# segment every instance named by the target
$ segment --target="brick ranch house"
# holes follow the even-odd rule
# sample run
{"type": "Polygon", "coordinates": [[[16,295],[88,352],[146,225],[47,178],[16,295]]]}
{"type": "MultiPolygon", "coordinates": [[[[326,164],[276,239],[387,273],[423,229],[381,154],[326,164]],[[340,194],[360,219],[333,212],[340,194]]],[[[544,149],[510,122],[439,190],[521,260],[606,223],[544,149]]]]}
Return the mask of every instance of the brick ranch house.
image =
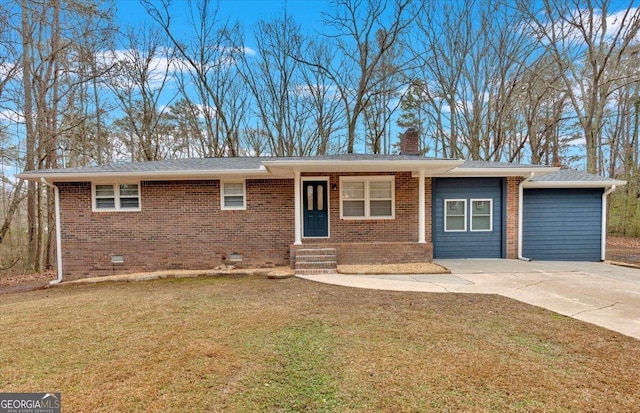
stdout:
{"type": "Polygon", "coordinates": [[[323,272],[339,263],[387,263],[428,261],[439,258],[519,258],[546,260],[603,260],[606,229],[606,195],[625,182],[553,167],[418,157],[418,135],[410,129],[401,138],[401,155],[345,155],[302,157],[256,157],[184,159],[24,172],[17,177],[42,182],[55,188],[58,281],[118,273],[172,269],[209,269],[226,262],[240,267],[290,265],[305,273],[323,272]]]}

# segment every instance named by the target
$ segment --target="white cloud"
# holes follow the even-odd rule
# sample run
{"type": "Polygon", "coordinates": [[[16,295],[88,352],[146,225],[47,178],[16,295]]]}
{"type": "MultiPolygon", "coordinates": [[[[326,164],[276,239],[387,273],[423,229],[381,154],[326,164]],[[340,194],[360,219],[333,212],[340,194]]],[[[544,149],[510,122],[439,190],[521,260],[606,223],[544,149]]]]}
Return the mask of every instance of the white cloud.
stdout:
{"type": "MultiPolygon", "coordinates": [[[[184,63],[169,57],[170,51],[166,50],[161,51],[161,55],[153,56],[147,61],[148,57],[140,51],[135,49],[121,49],[119,50],[103,52],[96,56],[98,62],[106,67],[116,65],[121,65],[125,68],[130,68],[134,74],[139,75],[139,73],[146,70],[148,78],[146,80],[151,88],[160,88],[165,80],[170,80],[174,73],[180,72],[183,68],[184,63]]],[[[120,74],[114,80],[122,87],[135,88],[139,86],[129,77],[125,74],[120,74]]]]}
{"type": "Polygon", "coordinates": [[[13,123],[24,123],[24,115],[21,113],[12,110],[6,109],[0,111],[0,122],[13,123]]]}
{"type": "Polygon", "coordinates": [[[22,72],[20,67],[18,63],[10,62],[11,63],[6,62],[2,62],[0,65],[0,78],[14,77],[17,81],[18,80],[22,79],[22,72]]]}
{"type": "Polygon", "coordinates": [[[204,118],[204,115],[208,113],[210,118],[214,118],[217,117],[217,112],[216,108],[210,105],[197,104],[199,110],[201,115],[201,118],[204,118]]]}
{"type": "Polygon", "coordinates": [[[257,54],[255,50],[249,47],[245,46],[243,47],[242,47],[238,50],[242,50],[244,54],[250,56],[254,56],[257,54]]]}
{"type": "MultiPolygon", "coordinates": [[[[612,13],[606,17],[606,22],[607,28],[605,36],[609,38],[613,38],[619,29],[625,14],[627,10],[622,10],[612,13]]],[[[628,15],[631,16],[639,12],[638,8],[630,8],[628,15]]],[[[629,21],[627,17],[627,26],[629,25],[629,21]]],[[[601,13],[599,17],[601,20],[601,13]]],[[[640,40],[639,38],[635,40],[640,40]]]]}
{"type": "Polygon", "coordinates": [[[337,87],[333,85],[329,85],[315,84],[311,85],[305,84],[296,84],[293,89],[293,93],[298,96],[305,97],[310,97],[314,96],[323,95],[328,97],[332,97],[337,95],[337,87]]]}
{"type": "MultiPolygon", "coordinates": [[[[593,27],[593,37],[599,38],[604,29],[604,38],[608,40],[615,39],[624,20],[625,27],[622,31],[620,37],[624,37],[625,33],[630,30],[634,22],[634,16],[640,12],[638,8],[633,7],[629,9],[624,9],[612,12],[603,18],[602,9],[578,9],[568,10],[563,19],[558,19],[555,23],[555,32],[561,37],[568,41],[584,45],[585,39],[580,27],[584,27],[587,35],[589,34],[590,27],[593,27]]],[[[543,28],[548,33],[552,33],[551,26],[552,22],[547,22],[543,28]]],[[[636,41],[640,40],[640,36],[636,36],[636,41]]]]}

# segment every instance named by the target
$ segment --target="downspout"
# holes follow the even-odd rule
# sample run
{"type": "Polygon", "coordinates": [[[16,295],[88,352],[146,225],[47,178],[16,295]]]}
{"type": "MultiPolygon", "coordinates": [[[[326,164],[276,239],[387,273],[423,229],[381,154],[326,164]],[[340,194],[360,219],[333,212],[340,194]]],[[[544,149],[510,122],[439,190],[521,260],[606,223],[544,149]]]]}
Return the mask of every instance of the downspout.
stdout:
{"type": "Polygon", "coordinates": [[[533,179],[536,173],[532,171],[527,178],[520,182],[519,186],[518,211],[518,250],[517,255],[519,260],[531,261],[531,258],[523,257],[522,253],[523,247],[523,185],[533,179]]]}
{"type": "Polygon", "coordinates": [[[607,196],[611,193],[616,190],[616,185],[612,185],[611,187],[602,194],[602,219],[601,226],[602,224],[601,231],[601,261],[605,261],[606,255],[606,242],[607,220],[607,196]]]}
{"type": "Polygon", "coordinates": [[[56,234],[56,250],[57,272],[57,279],[50,281],[49,285],[54,285],[58,284],[63,281],[62,258],[61,226],[60,223],[60,201],[59,190],[58,186],[46,181],[45,177],[41,177],[41,182],[50,187],[54,189],[55,218],[56,234]]]}

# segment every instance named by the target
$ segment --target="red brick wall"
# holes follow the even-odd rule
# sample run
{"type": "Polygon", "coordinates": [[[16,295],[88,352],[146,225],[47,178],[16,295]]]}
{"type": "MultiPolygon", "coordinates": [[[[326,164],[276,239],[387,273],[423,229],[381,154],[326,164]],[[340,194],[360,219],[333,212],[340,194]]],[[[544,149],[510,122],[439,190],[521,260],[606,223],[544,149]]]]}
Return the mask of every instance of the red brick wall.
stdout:
{"type": "MultiPolygon", "coordinates": [[[[410,172],[395,173],[395,219],[344,220],[340,220],[340,176],[387,176],[393,174],[387,173],[352,173],[308,174],[302,176],[324,177],[329,176],[329,193],[330,239],[323,239],[303,238],[303,243],[320,243],[328,241],[334,243],[357,242],[418,242],[418,189],[419,181],[417,177],[412,177],[410,172]],[[335,184],[337,190],[331,190],[335,184]]],[[[431,243],[431,179],[426,179],[425,188],[426,242],[431,243]]]]}
{"type": "Polygon", "coordinates": [[[219,181],[166,181],[141,183],[141,212],[91,212],[91,183],[58,183],[60,189],[63,265],[64,276],[66,280],[117,273],[171,269],[205,269],[220,265],[222,254],[238,253],[243,255],[242,266],[285,265],[289,264],[289,246],[294,238],[293,180],[246,180],[247,209],[240,211],[220,210],[219,181]],[[125,264],[112,266],[111,255],[123,255],[125,264]]]}
{"type": "MultiPolygon", "coordinates": [[[[246,180],[247,209],[242,211],[224,211],[220,209],[219,181],[145,181],[141,183],[141,212],[92,212],[91,183],[60,183],[63,260],[64,276],[66,280],[119,273],[173,269],[202,269],[215,267],[221,263],[222,256],[237,252],[243,256],[243,261],[234,265],[245,266],[285,265],[289,264],[289,247],[294,239],[294,210],[293,179],[272,180],[246,180]],[[111,265],[111,255],[124,256],[124,265],[111,265]]],[[[330,218],[330,239],[303,239],[304,244],[329,242],[340,244],[359,242],[343,257],[361,262],[364,253],[373,256],[382,244],[371,248],[372,243],[415,243],[418,239],[418,180],[409,173],[397,173],[395,179],[395,220],[340,220],[339,192],[330,189],[334,184],[339,188],[339,174],[312,174],[312,176],[329,176],[330,218]]],[[[404,246],[405,261],[431,260],[431,179],[426,179],[425,207],[427,244],[413,248],[404,246]]],[[[391,249],[382,261],[390,262],[400,256],[391,249]]],[[[369,173],[357,175],[377,175],[369,173]]]]}
{"type": "Polygon", "coordinates": [[[520,177],[507,177],[507,221],[506,242],[507,258],[512,259],[517,259],[518,233],[519,194],[519,183],[524,179],[520,177]]]}
{"type": "MultiPolygon", "coordinates": [[[[362,242],[340,243],[332,243],[326,242],[302,245],[291,245],[291,252],[292,258],[296,255],[296,250],[308,248],[335,248],[337,253],[337,264],[390,264],[424,262],[430,262],[433,256],[432,243],[402,242],[362,242]]],[[[291,259],[291,267],[293,268],[295,263],[293,259],[291,259]]]]}

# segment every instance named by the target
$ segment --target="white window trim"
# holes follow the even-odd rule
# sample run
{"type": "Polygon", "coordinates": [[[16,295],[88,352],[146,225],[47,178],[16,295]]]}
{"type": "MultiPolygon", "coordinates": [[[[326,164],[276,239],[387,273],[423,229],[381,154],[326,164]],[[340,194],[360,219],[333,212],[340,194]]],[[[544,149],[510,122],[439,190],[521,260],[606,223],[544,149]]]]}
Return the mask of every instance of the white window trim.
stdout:
{"type": "Polygon", "coordinates": [[[142,210],[142,205],[141,186],[140,182],[92,182],[92,212],[138,212],[142,210]],[[138,208],[120,208],[120,185],[137,185],[138,189],[138,208]],[[112,185],[114,188],[114,208],[98,208],[97,205],[96,189],[96,185],[112,185]]]}
{"type": "Polygon", "coordinates": [[[220,204],[221,210],[246,210],[247,203],[246,190],[246,180],[225,180],[220,182],[220,204]],[[242,195],[243,199],[243,205],[236,207],[229,207],[225,206],[224,199],[225,201],[224,185],[228,183],[241,183],[243,191],[242,195]]]}
{"type": "Polygon", "coordinates": [[[345,220],[386,220],[395,219],[395,176],[341,176],[340,179],[340,219],[345,220]],[[343,182],[365,182],[364,189],[365,193],[364,198],[365,207],[364,216],[355,217],[353,216],[343,216],[343,205],[342,190],[343,182]],[[370,182],[391,182],[391,216],[370,216],[370,204],[371,200],[370,195],[370,182]]]}
{"type": "MultiPolygon", "coordinates": [[[[470,199],[470,203],[469,207],[470,209],[469,213],[470,219],[470,232],[493,232],[493,199],[470,199]],[[474,219],[473,210],[473,203],[477,201],[489,202],[489,229],[473,229],[473,217],[474,219]]],[[[486,216],[485,214],[480,216],[486,216]]]]}
{"type": "Polygon", "coordinates": [[[444,199],[444,232],[467,232],[467,199],[444,199]],[[447,212],[448,211],[447,206],[447,202],[455,202],[462,202],[464,206],[463,208],[464,214],[464,229],[447,229],[447,218],[448,217],[447,212]]]}

